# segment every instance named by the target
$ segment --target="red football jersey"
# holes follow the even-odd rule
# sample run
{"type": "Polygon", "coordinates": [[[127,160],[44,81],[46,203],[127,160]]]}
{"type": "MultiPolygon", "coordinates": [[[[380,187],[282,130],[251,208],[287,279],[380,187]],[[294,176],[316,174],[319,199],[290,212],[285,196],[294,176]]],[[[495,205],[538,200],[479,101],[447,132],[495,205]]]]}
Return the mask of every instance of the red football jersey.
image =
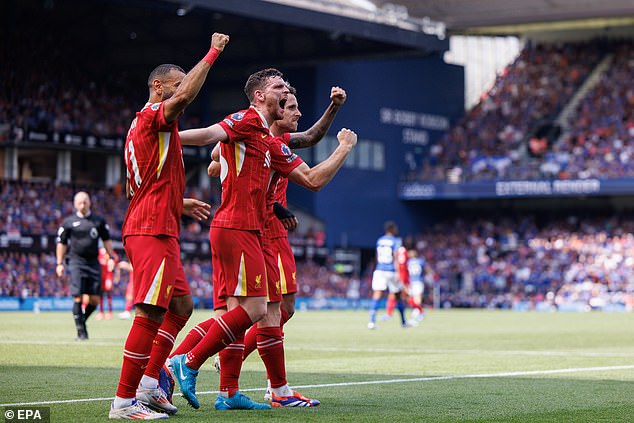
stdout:
{"type": "Polygon", "coordinates": [[[273,206],[274,202],[280,202],[285,208],[287,204],[286,197],[286,192],[288,185],[287,175],[304,162],[298,155],[292,152],[288,146],[290,135],[285,133],[283,136],[274,138],[271,142],[270,146],[272,174],[269,189],[267,193],[267,212],[268,220],[266,230],[266,236],[271,239],[284,237],[288,237],[288,232],[280,221],[275,215],[273,211],[273,206]]]}
{"type": "Polygon", "coordinates": [[[170,123],[165,120],[163,109],[164,102],[152,104],[148,103],[136,116],[127,135],[124,154],[128,182],[132,196],[125,218],[122,230],[123,237],[131,235],[163,235],[179,237],[185,182],[185,177],[181,143],[176,120],[170,123]]]}
{"type": "Polygon", "coordinates": [[[407,267],[407,263],[408,257],[407,250],[404,246],[400,246],[397,251],[398,272],[401,280],[405,285],[409,285],[409,272],[407,267]]]}
{"type": "Polygon", "coordinates": [[[114,276],[114,262],[107,252],[105,248],[100,248],[98,252],[98,260],[101,266],[101,274],[104,281],[108,280],[112,281],[114,276]]]}
{"type": "Polygon", "coordinates": [[[231,114],[219,123],[228,136],[228,141],[221,144],[220,153],[222,196],[220,205],[214,216],[211,226],[216,227],[244,230],[262,231],[265,223],[265,202],[270,176],[270,159],[269,144],[272,137],[265,119],[255,108],[251,108],[231,114]]]}

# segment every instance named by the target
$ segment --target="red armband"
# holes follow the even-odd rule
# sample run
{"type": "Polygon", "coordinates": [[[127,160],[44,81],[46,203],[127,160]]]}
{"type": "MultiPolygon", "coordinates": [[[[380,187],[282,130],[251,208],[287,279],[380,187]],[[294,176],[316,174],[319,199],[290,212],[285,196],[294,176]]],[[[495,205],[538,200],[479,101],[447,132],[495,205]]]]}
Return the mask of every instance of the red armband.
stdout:
{"type": "Polygon", "coordinates": [[[209,64],[209,65],[213,65],[213,64],[219,55],[221,51],[214,47],[213,46],[202,60],[209,64]]]}

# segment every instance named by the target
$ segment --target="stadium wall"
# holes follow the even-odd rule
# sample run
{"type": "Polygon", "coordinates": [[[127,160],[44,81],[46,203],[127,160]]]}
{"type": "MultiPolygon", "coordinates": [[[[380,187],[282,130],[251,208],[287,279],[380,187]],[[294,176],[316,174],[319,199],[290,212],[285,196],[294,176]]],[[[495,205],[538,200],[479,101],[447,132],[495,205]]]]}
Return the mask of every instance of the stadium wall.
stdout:
{"type": "Polygon", "coordinates": [[[382,230],[384,221],[390,219],[398,222],[402,232],[412,233],[418,231],[427,219],[425,210],[421,206],[401,201],[398,195],[398,186],[401,176],[409,166],[415,167],[427,153],[430,145],[464,114],[464,67],[446,64],[440,54],[424,57],[327,63],[315,66],[314,72],[304,69],[286,72],[291,81],[299,81],[298,90],[304,125],[319,117],[329,102],[328,95],[331,86],[338,85],[347,90],[348,99],[340,111],[326,139],[308,152],[300,151],[300,155],[311,164],[324,155],[324,148],[329,148],[328,154],[337,146],[336,133],[342,126],[352,129],[359,135],[359,143],[338,175],[321,191],[314,195],[291,184],[288,193],[289,202],[326,221],[328,246],[340,246],[371,247],[382,230]]]}

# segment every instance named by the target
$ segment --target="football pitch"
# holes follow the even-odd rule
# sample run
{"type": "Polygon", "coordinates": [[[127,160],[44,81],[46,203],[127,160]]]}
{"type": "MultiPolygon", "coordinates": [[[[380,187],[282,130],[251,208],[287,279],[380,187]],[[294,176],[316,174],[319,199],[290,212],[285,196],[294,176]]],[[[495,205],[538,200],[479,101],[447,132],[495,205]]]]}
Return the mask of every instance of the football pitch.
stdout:
{"type": "MultiPolygon", "coordinates": [[[[194,410],[178,395],[174,400],[180,411],[169,420],[185,422],[263,421],[296,422],[444,422],[467,421],[500,422],[634,422],[634,313],[518,313],[502,311],[460,310],[438,311],[432,310],[419,327],[402,329],[396,319],[379,323],[376,331],[367,330],[367,312],[318,311],[298,312],[285,328],[288,382],[299,391],[322,402],[321,406],[310,409],[274,409],[267,411],[216,411],[212,406],[218,390],[218,378],[211,359],[202,367],[197,386],[202,408],[194,410]]],[[[119,375],[123,346],[131,321],[89,321],[90,341],[74,342],[74,326],[70,312],[25,313],[5,312],[0,314],[0,403],[3,413],[8,406],[33,407],[50,407],[51,422],[90,422],[105,421],[119,375]]],[[[265,383],[263,366],[256,352],[245,361],[241,381],[241,391],[261,402],[265,383]]],[[[211,315],[209,311],[196,311],[186,329],[211,315]]]]}

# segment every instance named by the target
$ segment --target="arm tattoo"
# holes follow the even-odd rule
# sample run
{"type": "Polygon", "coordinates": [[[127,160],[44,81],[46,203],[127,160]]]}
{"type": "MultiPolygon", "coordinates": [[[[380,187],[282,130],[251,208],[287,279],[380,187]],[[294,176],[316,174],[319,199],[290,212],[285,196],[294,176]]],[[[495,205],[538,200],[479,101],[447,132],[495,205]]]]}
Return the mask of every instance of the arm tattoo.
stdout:
{"type": "Polygon", "coordinates": [[[326,110],[322,117],[309,129],[303,132],[290,134],[290,140],[288,145],[291,149],[306,148],[313,146],[321,140],[328,130],[336,115],[339,107],[331,103],[326,110]]]}

